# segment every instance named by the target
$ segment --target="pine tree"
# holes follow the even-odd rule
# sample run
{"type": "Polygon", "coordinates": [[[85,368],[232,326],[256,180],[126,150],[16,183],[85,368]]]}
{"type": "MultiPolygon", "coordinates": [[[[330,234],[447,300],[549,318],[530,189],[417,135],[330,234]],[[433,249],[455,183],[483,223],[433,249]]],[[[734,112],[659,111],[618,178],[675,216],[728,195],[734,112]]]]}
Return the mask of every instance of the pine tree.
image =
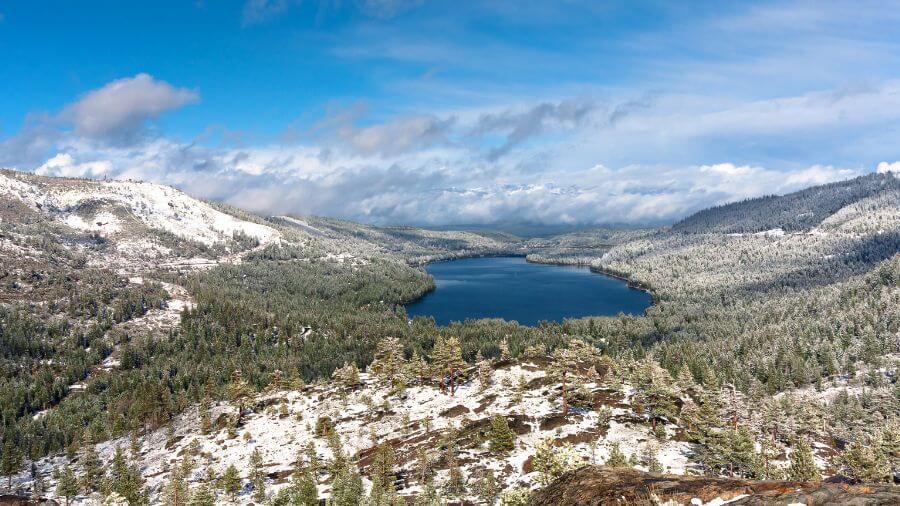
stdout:
{"type": "Polygon", "coordinates": [[[277,369],[272,373],[269,383],[267,386],[267,390],[271,392],[279,391],[283,389],[284,385],[283,378],[283,374],[281,370],[277,369]]]}
{"type": "Polygon", "coordinates": [[[405,375],[411,380],[415,380],[420,385],[424,385],[429,376],[429,367],[427,363],[418,352],[413,352],[412,356],[406,365],[405,375]]]}
{"type": "Polygon", "coordinates": [[[550,376],[561,384],[561,397],[563,417],[569,413],[569,402],[568,395],[573,383],[577,384],[577,379],[585,374],[588,370],[593,369],[595,361],[599,358],[599,354],[595,347],[580,339],[574,338],[569,340],[567,348],[559,348],[553,353],[549,371],[550,376]]]}
{"type": "Polygon", "coordinates": [[[7,488],[12,489],[12,477],[21,468],[23,461],[23,457],[22,453],[14,443],[8,437],[5,443],[4,443],[2,455],[0,458],[0,474],[7,475],[8,479],[8,484],[7,488]]]}
{"type": "Polygon", "coordinates": [[[432,482],[434,474],[433,466],[433,462],[425,448],[420,446],[416,451],[415,477],[419,484],[423,486],[432,482]]]}
{"type": "Polygon", "coordinates": [[[176,466],[169,472],[169,480],[164,490],[164,503],[168,506],[183,506],[187,505],[189,497],[187,484],[181,466],[176,466]]]}
{"type": "Polygon", "coordinates": [[[415,506],[446,506],[447,503],[433,483],[429,482],[423,487],[422,492],[417,495],[413,504],[415,506]]]}
{"type": "Polygon", "coordinates": [[[613,442],[610,448],[610,452],[604,464],[606,466],[616,468],[620,468],[629,467],[627,459],[620,449],[620,442],[613,442]]]}
{"type": "Polygon", "coordinates": [[[388,337],[381,340],[377,343],[373,361],[370,366],[370,370],[390,388],[395,391],[403,390],[404,385],[404,374],[406,365],[403,353],[403,347],[398,338],[394,337],[388,337]]]}
{"type": "Polygon", "coordinates": [[[500,352],[500,361],[509,361],[511,358],[511,356],[509,348],[508,337],[505,337],[501,342],[499,346],[500,352]]]}
{"type": "Polygon", "coordinates": [[[857,434],[856,438],[840,456],[840,461],[844,468],[847,475],[865,483],[876,483],[890,480],[891,471],[890,466],[880,446],[865,439],[857,434]]]}
{"type": "Polygon", "coordinates": [[[456,432],[451,429],[446,436],[445,443],[444,460],[448,470],[448,480],[446,484],[446,489],[450,494],[461,495],[465,493],[465,479],[459,464],[457,453],[456,432]]]}
{"type": "Polygon", "coordinates": [[[548,437],[542,440],[536,445],[535,454],[532,461],[534,469],[538,474],[538,482],[543,486],[548,485],[551,481],[564,472],[564,463],[561,458],[555,447],[552,439],[548,437]]]}
{"type": "Polygon", "coordinates": [[[221,481],[224,490],[231,498],[233,502],[241,489],[241,480],[236,468],[233,464],[228,466],[222,476],[221,481]]]}
{"type": "Polygon", "coordinates": [[[146,502],[143,479],[138,468],[128,463],[120,447],[116,447],[113,457],[108,467],[109,471],[104,488],[107,493],[115,492],[122,496],[132,505],[140,505],[146,502]]]}
{"type": "Polygon", "coordinates": [[[305,446],[303,451],[305,459],[305,465],[302,458],[298,455],[298,459],[294,470],[302,470],[304,467],[308,469],[312,476],[315,483],[318,483],[317,478],[318,474],[322,467],[321,463],[316,450],[314,442],[310,439],[305,446]]]}
{"type": "Polygon", "coordinates": [[[250,473],[249,478],[253,487],[253,500],[261,503],[266,500],[266,474],[263,465],[262,456],[258,448],[254,448],[250,456],[249,461],[250,473]]]}
{"type": "Polygon", "coordinates": [[[677,396],[670,386],[673,382],[671,376],[654,361],[648,358],[638,370],[636,385],[637,390],[634,401],[646,414],[651,423],[651,430],[655,433],[657,429],[657,423],[660,418],[673,418],[676,410],[675,400],[677,396]]]}
{"type": "Polygon", "coordinates": [[[658,457],[658,452],[655,444],[651,443],[645,446],[642,460],[647,467],[649,472],[654,473],[660,473],[664,471],[658,457]]]}
{"type": "Polygon", "coordinates": [[[78,484],[75,476],[71,469],[66,465],[57,476],[57,484],[56,491],[57,495],[65,498],[65,502],[67,506],[70,504],[70,499],[78,494],[78,484]]]}
{"type": "Polygon", "coordinates": [[[492,385],[493,381],[493,369],[490,362],[483,357],[480,350],[477,355],[477,373],[479,381],[480,391],[484,391],[492,385]]]}
{"type": "Polygon", "coordinates": [[[232,402],[237,405],[237,416],[236,425],[240,426],[246,402],[251,395],[251,391],[248,384],[243,378],[240,370],[236,369],[232,372],[231,381],[228,386],[227,391],[229,397],[232,402]]]}
{"type": "Polygon", "coordinates": [[[466,366],[466,362],[462,358],[461,348],[458,338],[451,336],[447,337],[439,336],[434,346],[432,353],[432,359],[435,369],[439,372],[441,391],[445,390],[446,386],[449,385],[450,391],[450,395],[454,396],[456,385],[456,378],[460,370],[466,366]]]}
{"type": "Polygon", "coordinates": [[[343,447],[340,437],[337,433],[337,431],[331,431],[327,437],[328,446],[332,453],[332,457],[328,464],[328,471],[333,477],[347,468],[348,464],[348,460],[343,448],[343,447]]]}
{"type": "Polygon", "coordinates": [[[343,367],[336,369],[332,375],[333,379],[346,388],[354,388],[360,384],[359,370],[354,362],[345,362],[343,367]]]}
{"type": "Polygon", "coordinates": [[[93,442],[85,432],[85,437],[82,446],[82,452],[80,465],[82,470],[81,481],[82,489],[87,495],[99,489],[101,481],[103,477],[103,470],[93,442]]]}
{"type": "Polygon", "coordinates": [[[487,504],[491,505],[495,503],[501,492],[501,487],[494,473],[491,469],[482,469],[475,484],[475,489],[480,499],[481,499],[487,504]]]}
{"type": "Polygon", "coordinates": [[[356,506],[361,503],[363,496],[363,485],[361,476],[355,466],[348,466],[334,478],[332,486],[332,495],[329,506],[356,506]]]}
{"type": "Polygon", "coordinates": [[[316,481],[312,473],[311,469],[307,468],[298,473],[294,474],[292,486],[294,490],[294,500],[291,504],[306,506],[315,506],[319,504],[316,481]]]}
{"type": "Polygon", "coordinates": [[[212,429],[212,423],[210,415],[210,402],[208,398],[204,397],[201,401],[198,409],[200,418],[201,428],[201,432],[205,435],[210,433],[212,429]]]}
{"type": "Polygon", "coordinates": [[[208,468],[206,475],[203,481],[191,494],[189,504],[191,506],[215,506],[216,502],[215,484],[216,478],[215,473],[212,468],[208,468]]]}
{"type": "Polygon", "coordinates": [[[377,482],[386,488],[394,489],[396,454],[393,446],[388,443],[383,443],[378,446],[372,463],[368,470],[373,483],[377,482]]]}
{"type": "Polygon", "coordinates": [[[497,415],[491,418],[491,428],[488,435],[490,451],[496,453],[503,453],[508,452],[514,449],[516,434],[510,428],[505,416],[497,415]]]}
{"type": "Polygon", "coordinates": [[[799,481],[821,481],[821,476],[815,463],[812,450],[808,441],[804,438],[796,438],[793,450],[790,454],[790,464],[788,470],[788,476],[790,480],[799,481]]]}

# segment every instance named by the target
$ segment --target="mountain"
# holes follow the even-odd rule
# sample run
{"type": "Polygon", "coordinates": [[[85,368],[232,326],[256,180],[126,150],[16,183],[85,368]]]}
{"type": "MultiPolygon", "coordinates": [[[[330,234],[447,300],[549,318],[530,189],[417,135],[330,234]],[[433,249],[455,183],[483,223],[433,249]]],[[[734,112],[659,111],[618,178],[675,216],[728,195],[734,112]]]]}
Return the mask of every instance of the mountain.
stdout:
{"type": "MultiPolygon", "coordinates": [[[[648,481],[691,491],[675,501],[727,499],[741,486],[756,491],[764,479],[814,480],[820,476],[855,483],[889,483],[900,473],[900,343],[900,199],[894,178],[878,175],[704,211],[672,227],[653,230],[588,230],[524,240],[505,233],[372,226],[314,216],[265,217],[191,197],[173,188],[142,182],[51,178],[5,170],[0,175],[0,437],[0,470],[14,494],[74,499],[77,504],[123,501],[133,504],[182,502],[188,493],[201,505],[219,502],[297,504],[315,496],[390,503],[395,496],[425,504],[458,503],[547,504],[560,497],[604,497],[592,486],[605,476],[619,476],[604,490],[651,504],[642,493],[648,481]],[[590,317],[529,328],[494,318],[438,327],[428,318],[410,319],[401,305],[435,288],[421,264],[454,257],[527,254],[530,261],[582,265],[624,278],[653,293],[655,304],[642,316],[590,317]]],[[[833,496],[863,501],[881,498],[881,485],[833,496]]],[[[841,491],[804,485],[793,499],[841,491]]]]}
{"type": "Polygon", "coordinates": [[[890,173],[862,176],[849,180],[814,187],[781,196],[768,196],[714,207],[700,211],[678,222],[671,228],[675,231],[689,233],[713,232],[720,233],[757,233],[779,229],[790,232],[805,231],[812,229],[843,208],[856,204],[863,206],[882,206],[889,202],[900,200],[900,178],[890,173]]]}

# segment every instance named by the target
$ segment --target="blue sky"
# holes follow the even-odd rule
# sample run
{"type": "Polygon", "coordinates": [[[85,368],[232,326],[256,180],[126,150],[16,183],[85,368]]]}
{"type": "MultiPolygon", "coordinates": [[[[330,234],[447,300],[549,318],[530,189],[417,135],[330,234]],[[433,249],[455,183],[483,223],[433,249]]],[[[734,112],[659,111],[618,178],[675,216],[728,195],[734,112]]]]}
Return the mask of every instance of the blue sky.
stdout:
{"type": "Polygon", "coordinates": [[[267,214],[325,214],[376,223],[452,224],[525,222],[544,224],[662,223],[712,204],[800,188],[900,165],[900,37],[896,33],[900,5],[889,2],[457,2],[385,0],[312,1],[251,0],[179,2],[0,2],[0,165],[51,175],[142,179],[175,185],[196,196],[221,200],[267,214]]]}

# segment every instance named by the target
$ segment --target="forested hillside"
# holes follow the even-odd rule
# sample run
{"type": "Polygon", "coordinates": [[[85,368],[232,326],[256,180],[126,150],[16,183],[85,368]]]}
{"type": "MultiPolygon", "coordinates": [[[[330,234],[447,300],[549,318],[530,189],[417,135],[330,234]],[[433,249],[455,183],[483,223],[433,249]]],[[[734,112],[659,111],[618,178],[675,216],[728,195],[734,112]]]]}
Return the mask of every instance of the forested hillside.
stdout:
{"type": "Polygon", "coordinates": [[[809,230],[839,210],[865,199],[877,198],[883,195],[891,195],[895,199],[900,188],[900,179],[889,173],[885,174],[872,174],[845,181],[818,186],[783,196],[769,196],[711,208],[699,212],[677,223],[672,227],[674,231],[693,233],[754,233],[777,229],[792,232],[809,230]]]}
{"type": "Polygon", "coordinates": [[[174,189],[141,183],[44,178],[8,171],[0,174],[0,275],[0,401],[2,408],[2,473],[13,491],[75,500],[133,504],[312,503],[327,496],[336,504],[394,504],[402,499],[430,505],[453,501],[524,504],[531,491],[584,464],[753,479],[782,478],[809,481],[840,474],[861,482],[891,482],[900,469],[900,384],[900,188],[892,175],[879,175],[704,211],[664,231],[595,230],[523,242],[509,235],[369,226],[315,217],[259,217],[227,206],[197,201],[174,189]],[[657,302],[642,316],[594,317],[527,327],[499,320],[477,320],[438,328],[429,318],[408,319],[402,305],[435,287],[419,264],[439,259],[512,253],[551,263],[585,263],[649,289],[657,302]]]}

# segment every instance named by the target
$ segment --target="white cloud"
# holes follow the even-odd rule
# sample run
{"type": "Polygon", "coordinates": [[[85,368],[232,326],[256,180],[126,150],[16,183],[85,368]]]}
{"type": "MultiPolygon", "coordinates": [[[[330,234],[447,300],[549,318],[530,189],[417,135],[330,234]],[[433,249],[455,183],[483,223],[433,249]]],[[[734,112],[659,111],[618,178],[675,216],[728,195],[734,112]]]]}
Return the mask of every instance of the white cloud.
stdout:
{"type": "Polygon", "coordinates": [[[177,88],[163,81],[157,80],[144,72],[133,77],[118,79],[85,94],[75,102],[65,107],[59,114],[60,120],[73,125],[76,134],[89,137],[104,138],[119,138],[133,134],[141,128],[148,119],[152,119],[167,111],[176,109],[199,100],[198,92],[184,88],[177,88]]]}
{"type": "Polygon", "coordinates": [[[76,163],[74,158],[69,153],[59,153],[47,161],[35,170],[36,174],[48,176],[71,177],[98,178],[109,174],[113,168],[113,164],[107,160],[103,160],[80,163],[76,163]]]}
{"type": "Polygon", "coordinates": [[[402,223],[431,225],[518,222],[549,224],[657,223],[671,221],[708,206],[751,197],[793,191],[814,184],[835,181],[861,174],[861,170],[816,166],[786,172],[759,167],[724,163],[701,166],[655,166],[633,165],[616,168],[599,165],[576,171],[550,170],[533,173],[519,173],[510,165],[468,165],[460,151],[447,150],[439,156],[417,152],[383,159],[376,163],[369,157],[339,152],[324,158],[316,147],[276,146],[242,149],[215,149],[184,145],[170,140],[159,139],[120,149],[88,142],[72,143],[66,153],[54,156],[38,169],[41,174],[142,179],[175,185],[200,198],[221,200],[263,214],[320,214],[383,224],[402,223]]]}
{"type": "Polygon", "coordinates": [[[895,176],[900,177],[900,160],[892,163],[884,162],[885,161],[878,163],[876,170],[879,174],[893,173],[895,176]]]}

